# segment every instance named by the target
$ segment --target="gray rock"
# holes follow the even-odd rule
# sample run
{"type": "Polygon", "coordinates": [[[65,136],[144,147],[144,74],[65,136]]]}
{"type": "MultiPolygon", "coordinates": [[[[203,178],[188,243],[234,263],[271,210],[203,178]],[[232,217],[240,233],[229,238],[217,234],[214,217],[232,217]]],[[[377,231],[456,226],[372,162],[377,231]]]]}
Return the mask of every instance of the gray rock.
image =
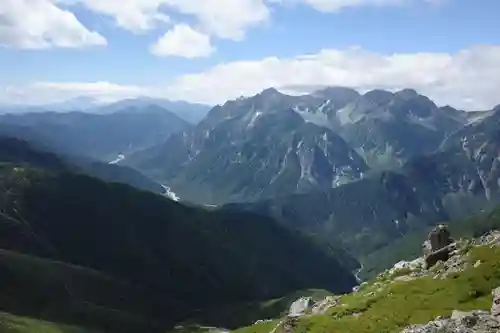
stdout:
{"type": "Polygon", "coordinates": [[[315,303],[311,309],[311,313],[314,315],[322,314],[326,313],[327,310],[337,305],[341,297],[339,296],[327,296],[325,299],[315,303]]]}
{"type": "Polygon", "coordinates": [[[500,322],[500,286],[492,291],[493,299],[492,307],[491,310],[491,314],[496,320],[500,322]]]}
{"type": "Polygon", "coordinates": [[[454,310],[452,313],[451,320],[455,320],[453,321],[459,322],[463,325],[468,328],[472,328],[473,327],[477,324],[478,320],[478,316],[473,312],[465,312],[454,310]]]}
{"type": "Polygon", "coordinates": [[[430,244],[430,248],[432,252],[438,251],[439,250],[447,246],[453,242],[451,235],[447,226],[443,224],[441,224],[436,227],[429,233],[428,238],[430,244]]]}
{"type": "Polygon", "coordinates": [[[493,230],[482,236],[473,242],[477,245],[500,245],[500,231],[498,230],[493,230]]]}
{"type": "Polygon", "coordinates": [[[439,261],[446,262],[450,257],[450,252],[451,250],[449,246],[445,246],[447,247],[442,248],[430,253],[425,257],[426,269],[428,269],[432,267],[438,263],[439,261]]]}
{"type": "Polygon", "coordinates": [[[454,311],[451,318],[440,318],[423,325],[412,325],[401,332],[403,333],[498,333],[500,328],[500,323],[486,311],[476,311],[468,312],[454,311]]]}
{"type": "Polygon", "coordinates": [[[302,297],[291,304],[289,311],[289,317],[296,317],[304,315],[307,310],[312,306],[312,301],[311,297],[302,297]]]}
{"type": "Polygon", "coordinates": [[[450,257],[452,251],[456,250],[456,246],[450,246],[453,244],[453,240],[447,226],[443,224],[441,224],[436,227],[432,229],[428,236],[428,240],[424,244],[424,251],[426,267],[428,269],[435,265],[439,261],[447,261],[450,257]]]}

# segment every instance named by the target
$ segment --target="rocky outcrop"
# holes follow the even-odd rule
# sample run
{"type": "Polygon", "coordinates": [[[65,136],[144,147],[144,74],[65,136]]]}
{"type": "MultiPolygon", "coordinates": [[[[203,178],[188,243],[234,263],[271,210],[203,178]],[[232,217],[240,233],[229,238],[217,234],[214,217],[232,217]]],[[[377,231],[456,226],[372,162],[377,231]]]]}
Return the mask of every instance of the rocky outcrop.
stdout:
{"type": "Polygon", "coordinates": [[[320,315],[326,313],[327,310],[337,305],[341,297],[342,296],[326,296],[325,298],[317,301],[315,301],[310,297],[302,297],[293,302],[290,307],[288,317],[299,317],[307,315],[320,315]]]}
{"type": "Polygon", "coordinates": [[[313,315],[318,315],[326,313],[327,310],[337,305],[341,297],[342,296],[327,296],[325,299],[317,302],[312,306],[311,313],[313,315]]]}
{"type": "Polygon", "coordinates": [[[425,257],[426,267],[428,269],[435,265],[439,261],[446,261],[449,259],[451,251],[455,249],[448,227],[446,225],[440,224],[430,232],[428,236],[428,240],[424,244],[424,253],[425,257]]]}
{"type": "Polygon", "coordinates": [[[423,325],[413,325],[405,329],[400,333],[498,333],[500,330],[500,322],[491,314],[486,311],[473,311],[469,312],[453,311],[451,317],[447,318],[439,317],[435,320],[423,325]]]}
{"type": "MultiPolygon", "coordinates": [[[[471,264],[467,259],[467,251],[471,246],[492,245],[500,245],[500,231],[491,231],[481,237],[472,240],[462,239],[455,241],[451,238],[448,228],[444,225],[439,225],[430,232],[428,238],[423,245],[424,256],[411,261],[401,261],[395,264],[392,268],[381,274],[394,279],[394,281],[407,281],[424,276],[429,276],[435,279],[446,279],[452,274],[460,272],[466,269],[471,264]]],[[[481,260],[473,264],[477,269],[481,264],[481,260]]]]}
{"type": "Polygon", "coordinates": [[[289,312],[289,317],[296,317],[304,315],[307,310],[309,310],[312,305],[312,298],[310,297],[301,297],[291,304],[289,312]]]}
{"type": "Polygon", "coordinates": [[[478,238],[472,241],[472,244],[477,245],[500,245],[500,231],[496,230],[493,230],[478,238]]]}
{"type": "Polygon", "coordinates": [[[450,232],[447,225],[441,224],[430,231],[427,241],[424,244],[424,254],[426,254],[425,251],[433,252],[441,249],[447,246],[453,242],[450,232]]]}

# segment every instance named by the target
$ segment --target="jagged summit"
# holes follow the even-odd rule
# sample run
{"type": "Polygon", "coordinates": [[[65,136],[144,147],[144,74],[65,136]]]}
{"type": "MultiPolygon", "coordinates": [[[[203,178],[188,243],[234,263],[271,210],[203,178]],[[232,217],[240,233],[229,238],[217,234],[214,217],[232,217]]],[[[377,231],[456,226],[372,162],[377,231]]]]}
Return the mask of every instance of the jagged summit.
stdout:
{"type": "Polygon", "coordinates": [[[368,100],[378,105],[386,103],[392,99],[394,95],[395,94],[391,92],[386,90],[379,89],[375,89],[367,92],[362,96],[363,98],[368,100]]]}
{"type": "Polygon", "coordinates": [[[395,95],[396,96],[407,99],[414,98],[418,97],[419,95],[417,91],[413,89],[407,88],[401,90],[396,92],[395,95]]]}
{"type": "Polygon", "coordinates": [[[354,89],[346,87],[334,86],[330,87],[327,87],[313,91],[311,95],[324,98],[331,99],[343,99],[349,101],[351,101],[360,96],[360,94],[354,89]]]}
{"type": "Polygon", "coordinates": [[[283,95],[279,90],[274,87],[270,87],[265,89],[257,95],[264,96],[262,97],[267,97],[279,95],[283,95]]]}

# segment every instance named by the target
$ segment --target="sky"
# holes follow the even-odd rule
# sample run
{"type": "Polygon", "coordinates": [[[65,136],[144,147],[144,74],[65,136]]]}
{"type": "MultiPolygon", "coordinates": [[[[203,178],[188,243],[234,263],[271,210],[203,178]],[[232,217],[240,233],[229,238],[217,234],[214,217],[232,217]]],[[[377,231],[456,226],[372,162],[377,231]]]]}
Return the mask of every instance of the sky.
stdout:
{"type": "Polygon", "coordinates": [[[147,96],[212,104],[222,103],[229,99],[251,95],[271,86],[290,93],[303,93],[320,86],[347,86],[363,91],[376,88],[392,90],[412,88],[428,96],[440,105],[449,105],[468,110],[484,110],[500,104],[500,42],[499,23],[500,1],[495,0],[129,0],[0,0],[0,104],[43,104],[84,96],[104,102],[139,96],[147,96]]]}

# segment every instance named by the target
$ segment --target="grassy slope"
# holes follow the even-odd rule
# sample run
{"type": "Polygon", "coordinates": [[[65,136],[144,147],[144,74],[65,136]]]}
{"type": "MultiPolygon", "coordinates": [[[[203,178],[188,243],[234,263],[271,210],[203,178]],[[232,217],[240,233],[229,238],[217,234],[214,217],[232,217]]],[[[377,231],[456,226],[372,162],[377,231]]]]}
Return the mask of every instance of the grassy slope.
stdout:
{"type": "Polygon", "coordinates": [[[61,325],[43,321],[22,317],[0,312],[0,332],[5,333],[97,333],[97,331],[91,331],[87,329],[77,328],[79,327],[61,325]]]}
{"type": "MultiPolygon", "coordinates": [[[[406,326],[410,324],[426,323],[438,316],[450,315],[453,310],[467,310],[480,309],[489,310],[492,300],[490,291],[500,285],[500,247],[481,246],[470,250],[467,260],[472,264],[464,271],[453,275],[449,278],[442,280],[429,277],[422,277],[411,281],[399,282],[384,281],[380,279],[372,281],[358,292],[346,295],[341,300],[340,304],[331,309],[326,315],[306,317],[300,319],[293,333],[321,333],[325,332],[346,333],[394,333],[399,332],[406,326]],[[479,260],[483,263],[475,269],[472,265],[479,260]],[[374,285],[375,281],[383,284],[383,290],[379,289],[381,285],[374,285]],[[376,292],[373,296],[370,292],[376,292]]],[[[237,333],[266,333],[270,331],[268,325],[254,325],[254,326],[236,330],[237,333]]]]}
{"type": "MultiPolygon", "coordinates": [[[[40,316],[47,320],[70,323],[90,320],[94,326],[97,322],[104,326],[112,326],[116,322],[121,322],[126,326],[132,328],[136,325],[144,326],[143,322],[147,322],[148,320],[114,308],[121,297],[132,290],[133,286],[126,282],[91,269],[52,260],[39,258],[0,249],[0,308],[19,315],[40,316]],[[118,300],[113,304],[108,300],[118,300]],[[38,311],[40,307],[44,308],[42,312],[38,311]]],[[[32,326],[36,327],[36,322],[32,322],[32,326]]]]}
{"type": "MultiPolygon", "coordinates": [[[[384,270],[393,266],[393,264],[401,260],[409,260],[421,255],[421,247],[422,241],[426,238],[428,233],[433,226],[428,227],[428,228],[411,232],[402,237],[391,244],[369,255],[362,259],[363,267],[361,274],[362,280],[369,280],[384,270]]],[[[451,232],[454,238],[468,238],[480,236],[490,230],[495,229],[500,229],[500,206],[490,213],[457,220],[448,223],[451,232]]]]}
{"type": "Polygon", "coordinates": [[[262,302],[252,302],[241,304],[234,304],[229,307],[219,308],[215,308],[201,316],[192,320],[198,324],[207,322],[214,323],[214,318],[221,320],[223,317],[222,322],[230,327],[234,327],[241,323],[246,323],[250,324],[259,320],[275,318],[286,315],[292,303],[302,297],[310,297],[314,300],[320,300],[333,294],[325,290],[317,289],[309,289],[293,292],[281,297],[262,302]]]}

